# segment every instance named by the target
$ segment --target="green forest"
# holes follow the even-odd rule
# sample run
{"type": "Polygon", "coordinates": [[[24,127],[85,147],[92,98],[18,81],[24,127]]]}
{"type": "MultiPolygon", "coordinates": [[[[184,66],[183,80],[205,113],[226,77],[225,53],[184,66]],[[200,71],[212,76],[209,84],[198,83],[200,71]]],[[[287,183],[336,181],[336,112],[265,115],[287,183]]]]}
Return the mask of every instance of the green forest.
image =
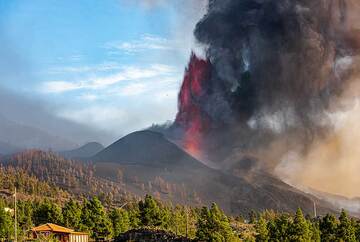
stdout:
{"type": "MultiPolygon", "coordinates": [[[[209,207],[196,208],[170,204],[159,201],[148,195],[143,199],[137,202],[132,201],[124,204],[122,208],[108,208],[96,197],[84,198],[80,201],[70,199],[62,205],[58,204],[47,199],[38,202],[28,201],[19,201],[17,205],[17,228],[19,241],[26,239],[29,230],[34,226],[46,223],[53,223],[81,231],[89,232],[92,239],[108,239],[115,238],[128,230],[144,228],[151,230],[163,230],[178,236],[187,237],[197,241],[334,241],[360,241],[360,221],[349,217],[344,209],[338,217],[331,214],[315,218],[304,215],[300,207],[295,214],[279,213],[272,211],[266,211],[259,213],[253,211],[246,215],[240,215],[236,217],[228,216],[214,203],[209,207]]],[[[4,200],[0,200],[0,239],[13,239],[15,228],[13,214],[4,208],[13,208],[11,203],[8,203],[4,200]]]]}

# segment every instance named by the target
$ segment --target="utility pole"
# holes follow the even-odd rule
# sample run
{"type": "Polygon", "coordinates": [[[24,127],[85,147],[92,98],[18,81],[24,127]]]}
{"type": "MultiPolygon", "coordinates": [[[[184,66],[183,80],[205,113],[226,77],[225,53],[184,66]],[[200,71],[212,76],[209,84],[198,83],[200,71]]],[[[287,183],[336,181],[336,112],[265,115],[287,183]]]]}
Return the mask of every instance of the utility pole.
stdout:
{"type": "Polygon", "coordinates": [[[188,238],[188,221],[189,217],[188,219],[189,215],[188,213],[188,209],[189,208],[185,207],[186,215],[186,238],[188,238]]]}
{"type": "Polygon", "coordinates": [[[15,223],[14,227],[15,235],[14,233],[15,237],[14,235],[15,240],[13,241],[17,242],[17,201],[16,192],[16,188],[15,186],[14,201],[14,218],[15,222],[14,225],[15,223]]]}
{"type": "Polygon", "coordinates": [[[317,215],[317,210],[315,201],[313,202],[314,206],[314,216],[316,219],[317,215]]]}

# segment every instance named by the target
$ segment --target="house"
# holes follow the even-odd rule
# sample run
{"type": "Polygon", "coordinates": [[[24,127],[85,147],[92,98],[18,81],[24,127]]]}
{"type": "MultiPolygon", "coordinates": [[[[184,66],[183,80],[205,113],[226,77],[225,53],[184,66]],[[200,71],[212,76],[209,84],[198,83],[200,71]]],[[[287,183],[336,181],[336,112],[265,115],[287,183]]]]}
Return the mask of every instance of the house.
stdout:
{"type": "Polygon", "coordinates": [[[39,238],[52,236],[56,239],[61,242],[88,242],[89,240],[89,234],[87,233],[80,232],[76,232],[72,229],[66,228],[55,224],[47,223],[48,224],[41,225],[37,227],[32,228],[31,230],[33,239],[39,239],[39,238]]]}

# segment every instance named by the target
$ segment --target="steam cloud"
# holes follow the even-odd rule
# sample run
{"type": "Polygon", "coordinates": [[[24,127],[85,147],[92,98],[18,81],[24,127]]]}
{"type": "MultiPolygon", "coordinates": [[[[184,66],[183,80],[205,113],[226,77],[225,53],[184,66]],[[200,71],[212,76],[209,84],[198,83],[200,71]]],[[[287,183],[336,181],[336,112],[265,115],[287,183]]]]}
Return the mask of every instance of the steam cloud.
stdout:
{"type": "Polygon", "coordinates": [[[358,94],[360,35],[360,23],[357,15],[360,11],[360,1],[353,0],[209,0],[208,12],[196,26],[195,35],[198,41],[206,46],[206,60],[202,61],[193,54],[179,96],[179,111],[173,129],[174,133],[181,133],[184,147],[197,157],[229,169],[246,161],[252,160],[252,166],[274,172],[291,183],[301,186],[308,186],[321,190],[351,196],[360,195],[354,188],[360,186],[360,181],[350,169],[360,168],[358,152],[354,152],[356,144],[360,143],[360,135],[356,133],[356,124],[359,119],[358,108],[355,104],[358,94]],[[340,180],[335,178],[340,176],[343,181],[342,185],[332,186],[340,180]],[[324,170],[331,175],[324,175],[324,170]]]}

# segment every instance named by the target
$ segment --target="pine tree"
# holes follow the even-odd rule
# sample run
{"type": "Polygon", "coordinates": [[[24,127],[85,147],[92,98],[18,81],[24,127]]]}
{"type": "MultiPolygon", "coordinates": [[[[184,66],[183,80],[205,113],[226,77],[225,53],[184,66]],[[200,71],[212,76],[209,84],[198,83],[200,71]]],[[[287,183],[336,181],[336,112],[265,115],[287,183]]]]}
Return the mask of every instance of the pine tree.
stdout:
{"type": "Polygon", "coordinates": [[[112,223],[113,229],[113,236],[116,237],[125,232],[129,230],[130,226],[130,222],[128,213],[126,210],[122,209],[113,209],[110,213],[110,215],[109,216],[112,223]]]}
{"type": "Polygon", "coordinates": [[[13,229],[13,221],[11,213],[7,211],[5,211],[5,204],[3,200],[0,200],[0,239],[2,239],[11,238],[14,230],[13,229]]]}
{"type": "Polygon", "coordinates": [[[130,208],[128,210],[128,214],[130,222],[130,228],[133,229],[139,228],[141,224],[140,215],[140,211],[138,205],[139,204],[130,204],[130,208]]]}
{"type": "Polygon", "coordinates": [[[81,219],[83,228],[91,232],[91,238],[97,239],[108,238],[112,233],[112,225],[110,220],[107,215],[104,207],[100,201],[97,197],[93,197],[90,201],[85,199],[82,210],[81,219]]]}
{"type": "Polygon", "coordinates": [[[63,222],[64,226],[75,229],[79,229],[80,228],[81,216],[81,205],[76,201],[72,199],[70,199],[64,206],[62,210],[63,214],[64,220],[63,222]]]}
{"type": "Polygon", "coordinates": [[[268,228],[270,237],[272,241],[284,241],[288,240],[288,237],[291,223],[290,222],[291,218],[289,214],[284,213],[274,219],[269,221],[268,224],[268,228]]]}
{"type": "Polygon", "coordinates": [[[173,211],[172,210],[170,222],[171,224],[171,229],[176,235],[180,235],[185,236],[186,234],[186,221],[188,216],[186,214],[184,207],[178,206],[177,205],[173,211]]]}
{"type": "Polygon", "coordinates": [[[56,204],[46,199],[47,200],[45,200],[39,204],[38,204],[34,210],[34,221],[35,225],[39,225],[47,223],[62,224],[63,220],[63,217],[61,208],[56,204]]]}
{"type": "Polygon", "coordinates": [[[148,195],[147,194],[144,200],[145,201],[140,201],[139,204],[139,213],[142,226],[158,227],[163,225],[163,215],[156,201],[152,196],[148,195]]]}
{"type": "Polygon", "coordinates": [[[335,216],[330,214],[328,214],[321,219],[323,220],[320,220],[319,226],[321,233],[321,240],[324,241],[336,241],[336,237],[338,224],[337,220],[335,216]]]}
{"type": "Polygon", "coordinates": [[[360,221],[355,221],[354,220],[353,225],[355,229],[355,232],[357,241],[360,241],[360,221]]]}
{"type": "Polygon", "coordinates": [[[290,228],[290,231],[289,236],[292,242],[293,241],[311,241],[312,234],[309,226],[309,222],[305,219],[301,209],[299,208],[298,208],[295,215],[294,220],[290,228]]]}
{"type": "Polygon", "coordinates": [[[31,202],[25,201],[18,201],[17,206],[17,214],[18,232],[20,236],[25,236],[28,230],[29,231],[30,230],[33,224],[32,218],[33,216],[33,208],[31,202]]]}
{"type": "Polygon", "coordinates": [[[311,236],[311,241],[318,242],[322,241],[321,240],[321,233],[319,227],[319,222],[317,221],[312,221],[314,222],[310,223],[312,238],[311,236]]]}
{"type": "Polygon", "coordinates": [[[257,234],[256,237],[256,241],[262,242],[266,242],[269,241],[269,232],[267,226],[267,222],[262,215],[259,219],[257,222],[255,227],[256,229],[257,234]]]}
{"type": "Polygon", "coordinates": [[[168,206],[161,204],[160,203],[161,219],[161,228],[167,230],[171,227],[171,220],[172,212],[169,206],[168,206]]]}
{"type": "Polygon", "coordinates": [[[209,210],[206,206],[202,208],[198,219],[196,236],[199,241],[208,241],[213,242],[218,241],[222,242],[239,241],[239,238],[236,236],[231,227],[228,219],[225,214],[221,211],[214,202],[209,210]]]}
{"type": "Polygon", "coordinates": [[[356,240],[355,228],[354,228],[352,223],[350,219],[349,219],[346,211],[344,210],[342,210],[339,219],[340,223],[337,230],[337,238],[344,241],[349,242],[355,242],[356,240]]]}

